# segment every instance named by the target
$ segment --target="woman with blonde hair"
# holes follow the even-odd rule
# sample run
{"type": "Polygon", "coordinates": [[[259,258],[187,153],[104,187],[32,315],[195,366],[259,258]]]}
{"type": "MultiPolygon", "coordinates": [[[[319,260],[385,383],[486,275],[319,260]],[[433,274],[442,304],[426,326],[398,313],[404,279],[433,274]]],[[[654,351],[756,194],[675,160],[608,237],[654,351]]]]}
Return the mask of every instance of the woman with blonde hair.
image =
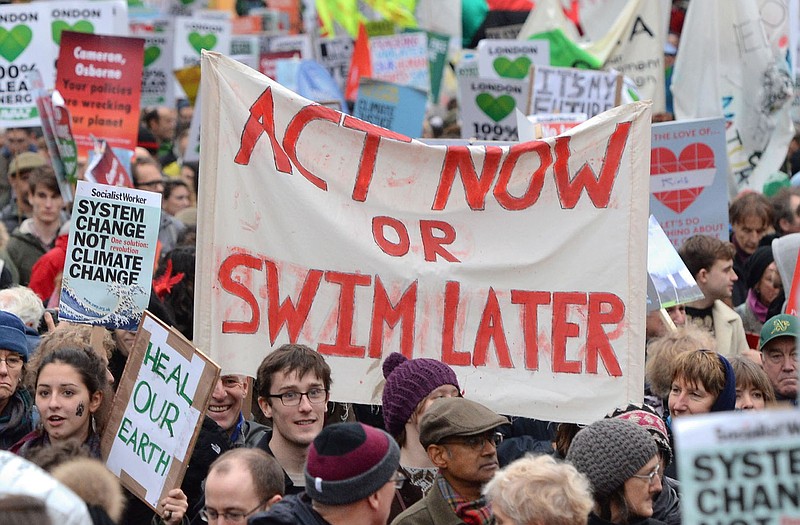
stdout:
{"type": "Polygon", "coordinates": [[[559,462],[547,455],[534,456],[530,455],[515,461],[496,473],[492,479],[484,488],[483,492],[491,503],[496,525],[586,525],[594,504],[588,479],[570,464],[559,462]]]}

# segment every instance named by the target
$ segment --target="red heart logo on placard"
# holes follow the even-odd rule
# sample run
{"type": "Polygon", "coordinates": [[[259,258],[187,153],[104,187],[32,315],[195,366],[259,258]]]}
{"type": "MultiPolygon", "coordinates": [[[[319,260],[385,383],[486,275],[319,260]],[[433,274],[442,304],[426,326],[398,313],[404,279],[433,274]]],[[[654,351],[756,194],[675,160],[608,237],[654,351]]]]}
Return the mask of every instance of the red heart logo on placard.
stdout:
{"type": "Polygon", "coordinates": [[[670,174],[675,186],[681,187],[677,190],[653,192],[654,197],[677,213],[681,213],[692,204],[704,189],[704,185],[692,186],[692,172],[711,169],[715,167],[713,150],[704,143],[693,143],[684,147],[677,159],[673,150],[662,147],[651,149],[651,176],[670,174]]]}

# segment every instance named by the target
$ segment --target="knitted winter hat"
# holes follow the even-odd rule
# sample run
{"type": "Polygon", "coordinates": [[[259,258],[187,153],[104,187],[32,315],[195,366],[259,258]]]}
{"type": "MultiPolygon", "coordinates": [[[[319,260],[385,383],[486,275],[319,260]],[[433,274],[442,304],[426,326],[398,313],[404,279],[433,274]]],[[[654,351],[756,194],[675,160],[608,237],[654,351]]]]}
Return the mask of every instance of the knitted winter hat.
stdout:
{"type": "Polygon", "coordinates": [[[772,248],[768,246],[761,246],[749,258],[745,265],[746,285],[748,289],[754,288],[758,283],[767,268],[774,260],[772,248]]]}
{"type": "Polygon", "coordinates": [[[595,501],[604,500],[647,464],[658,452],[655,442],[646,430],[632,422],[622,419],[603,419],[588,426],[577,433],[570,446],[566,460],[573,464],[577,470],[586,475],[592,485],[595,501]]]}
{"type": "Polygon", "coordinates": [[[12,351],[21,355],[24,362],[28,361],[28,354],[29,350],[25,333],[25,324],[15,315],[5,311],[0,311],[0,349],[12,351]]]}
{"type": "Polygon", "coordinates": [[[309,449],[305,471],[305,490],[312,500],[329,505],[345,505],[365,498],[380,489],[392,478],[399,466],[400,451],[396,441],[384,431],[359,423],[340,423],[325,427],[315,439],[309,449]]]}
{"type": "Polygon", "coordinates": [[[394,352],[387,357],[383,364],[383,374],[386,379],[386,383],[383,391],[382,400],[384,423],[386,429],[392,436],[398,436],[403,430],[405,425],[411,417],[418,404],[434,390],[442,385],[453,385],[459,389],[458,380],[454,371],[447,365],[437,360],[424,358],[409,360],[400,353],[394,352]]]}
{"type": "Polygon", "coordinates": [[[729,361],[719,353],[718,357],[724,368],[725,376],[725,384],[723,389],[718,396],[711,408],[710,412],[730,411],[735,410],[736,396],[735,374],[729,361]]]}
{"type": "Polygon", "coordinates": [[[647,430],[655,441],[657,446],[665,455],[667,464],[671,463],[673,456],[666,426],[662,418],[649,406],[645,404],[634,404],[632,403],[624,408],[618,408],[608,417],[628,420],[633,422],[647,430]]]}

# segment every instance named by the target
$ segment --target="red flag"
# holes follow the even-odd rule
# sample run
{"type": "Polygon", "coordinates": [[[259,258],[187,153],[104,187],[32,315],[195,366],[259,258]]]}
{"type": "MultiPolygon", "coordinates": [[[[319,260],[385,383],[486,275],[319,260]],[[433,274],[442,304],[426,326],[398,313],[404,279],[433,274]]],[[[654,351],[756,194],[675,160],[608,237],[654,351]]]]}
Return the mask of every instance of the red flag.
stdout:
{"type": "Polygon", "coordinates": [[[365,25],[360,21],[358,35],[355,44],[348,76],[345,92],[345,100],[352,101],[356,100],[358,91],[359,81],[361,77],[371,77],[372,74],[369,41],[365,25]]]}

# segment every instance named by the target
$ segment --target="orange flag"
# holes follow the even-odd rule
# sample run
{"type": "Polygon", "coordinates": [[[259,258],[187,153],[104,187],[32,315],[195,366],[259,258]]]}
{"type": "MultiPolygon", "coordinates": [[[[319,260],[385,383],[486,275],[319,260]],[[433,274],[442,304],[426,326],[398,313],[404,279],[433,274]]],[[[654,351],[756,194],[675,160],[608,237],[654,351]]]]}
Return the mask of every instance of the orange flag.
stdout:
{"type": "Polygon", "coordinates": [[[360,22],[357,39],[356,39],[347,81],[345,92],[345,100],[352,101],[356,100],[358,91],[359,81],[361,77],[371,77],[372,73],[369,40],[364,22],[360,22]]]}

